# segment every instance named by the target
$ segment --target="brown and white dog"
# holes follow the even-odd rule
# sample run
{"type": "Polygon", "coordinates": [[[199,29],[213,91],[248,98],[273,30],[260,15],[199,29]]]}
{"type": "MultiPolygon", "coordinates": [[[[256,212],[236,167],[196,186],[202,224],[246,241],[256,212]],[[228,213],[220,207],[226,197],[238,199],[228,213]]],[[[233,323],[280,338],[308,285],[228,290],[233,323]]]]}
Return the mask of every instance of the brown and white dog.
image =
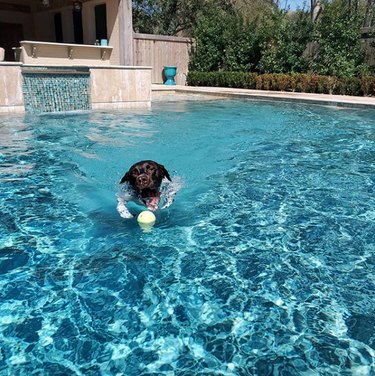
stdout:
{"type": "MultiPolygon", "coordinates": [[[[127,184],[130,190],[127,195],[118,198],[118,203],[117,208],[121,216],[125,218],[129,218],[133,217],[126,207],[126,203],[131,200],[138,200],[145,205],[150,210],[155,212],[158,208],[160,197],[160,189],[163,179],[165,178],[171,182],[172,181],[168,172],[164,166],[152,160],[144,160],[133,164],[121,179],[119,184],[127,184]]],[[[168,207],[173,201],[173,197],[172,200],[169,204],[163,207],[168,207]]]]}

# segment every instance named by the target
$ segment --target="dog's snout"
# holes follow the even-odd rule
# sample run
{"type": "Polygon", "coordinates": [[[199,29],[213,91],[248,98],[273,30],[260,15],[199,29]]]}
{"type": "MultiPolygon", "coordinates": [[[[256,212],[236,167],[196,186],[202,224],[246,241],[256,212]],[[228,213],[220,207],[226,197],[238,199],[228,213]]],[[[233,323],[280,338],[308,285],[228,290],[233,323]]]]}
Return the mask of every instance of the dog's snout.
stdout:
{"type": "Polygon", "coordinates": [[[137,182],[139,185],[144,186],[148,185],[150,183],[150,179],[148,175],[144,174],[142,174],[137,177],[137,182]]]}

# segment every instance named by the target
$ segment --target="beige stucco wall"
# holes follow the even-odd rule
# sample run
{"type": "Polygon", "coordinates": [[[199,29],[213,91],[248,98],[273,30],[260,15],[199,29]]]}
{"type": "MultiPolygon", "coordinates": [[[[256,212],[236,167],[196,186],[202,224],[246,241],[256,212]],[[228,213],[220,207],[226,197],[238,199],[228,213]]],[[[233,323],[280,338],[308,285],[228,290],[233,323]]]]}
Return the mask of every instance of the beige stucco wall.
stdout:
{"type": "Polygon", "coordinates": [[[33,19],[30,13],[16,12],[12,11],[1,11],[0,14],[0,22],[7,23],[13,23],[22,24],[23,28],[24,38],[27,39],[31,39],[35,38],[34,34],[33,33],[34,28],[33,25],[33,19]]]}
{"type": "Polygon", "coordinates": [[[91,79],[91,100],[93,109],[101,109],[106,108],[111,109],[137,107],[147,107],[151,106],[151,67],[127,67],[120,66],[111,68],[99,67],[90,69],[91,79]]]}
{"type": "Polygon", "coordinates": [[[118,4],[118,0],[107,0],[107,29],[109,41],[109,45],[113,47],[111,58],[110,60],[112,65],[120,65],[120,50],[119,27],[118,4]]]}
{"type": "Polygon", "coordinates": [[[24,105],[22,89],[22,80],[21,69],[20,65],[4,63],[0,65],[0,112],[24,112],[24,105]]]}
{"type": "Polygon", "coordinates": [[[107,22],[108,44],[113,48],[110,60],[111,64],[115,65],[119,65],[119,25],[117,12],[118,6],[118,0],[93,0],[83,4],[82,14],[84,41],[85,44],[94,44],[96,39],[95,32],[95,22],[92,21],[95,20],[95,6],[106,3],[107,22]]]}
{"type": "MultiPolygon", "coordinates": [[[[52,42],[56,41],[55,37],[55,33],[54,20],[53,16],[57,11],[50,10],[46,10],[41,12],[35,13],[33,15],[35,25],[38,25],[38,27],[35,27],[35,35],[34,40],[39,41],[52,42]]],[[[64,36],[67,41],[67,36],[65,31],[66,27],[64,23],[63,11],[61,10],[62,15],[63,29],[64,36]]],[[[25,40],[31,40],[26,38],[25,38],[25,40]]]]}

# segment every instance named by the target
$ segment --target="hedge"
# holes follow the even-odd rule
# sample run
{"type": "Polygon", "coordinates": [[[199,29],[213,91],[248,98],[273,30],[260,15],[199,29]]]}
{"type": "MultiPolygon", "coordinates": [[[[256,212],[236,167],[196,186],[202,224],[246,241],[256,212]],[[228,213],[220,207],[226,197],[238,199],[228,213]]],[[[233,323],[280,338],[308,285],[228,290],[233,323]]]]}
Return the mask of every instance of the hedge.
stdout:
{"type": "Polygon", "coordinates": [[[313,93],[361,96],[370,96],[375,95],[375,76],[370,76],[346,78],[342,78],[312,74],[261,74],[241,72],[227,72],[223,71],[207,72],[190,71],[187,76],[187,85],[192,86],[226,87],[276,91],[283,91],[313,93]]]}

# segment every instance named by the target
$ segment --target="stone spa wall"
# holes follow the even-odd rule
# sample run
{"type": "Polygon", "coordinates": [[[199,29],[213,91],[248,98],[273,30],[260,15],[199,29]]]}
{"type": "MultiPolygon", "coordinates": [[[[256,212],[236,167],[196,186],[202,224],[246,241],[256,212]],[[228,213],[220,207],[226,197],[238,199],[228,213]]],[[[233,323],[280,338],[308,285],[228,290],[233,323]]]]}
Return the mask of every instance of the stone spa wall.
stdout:
{"type": "Polygon", "coordinates": [[[29,112],[34,113],[81,110],[98,109],[144,108],[151,107],[151,67],[102,66],[76,67],[28,65],[17,63],[0,63],[0,113],[21,112],[29,112]]]}

